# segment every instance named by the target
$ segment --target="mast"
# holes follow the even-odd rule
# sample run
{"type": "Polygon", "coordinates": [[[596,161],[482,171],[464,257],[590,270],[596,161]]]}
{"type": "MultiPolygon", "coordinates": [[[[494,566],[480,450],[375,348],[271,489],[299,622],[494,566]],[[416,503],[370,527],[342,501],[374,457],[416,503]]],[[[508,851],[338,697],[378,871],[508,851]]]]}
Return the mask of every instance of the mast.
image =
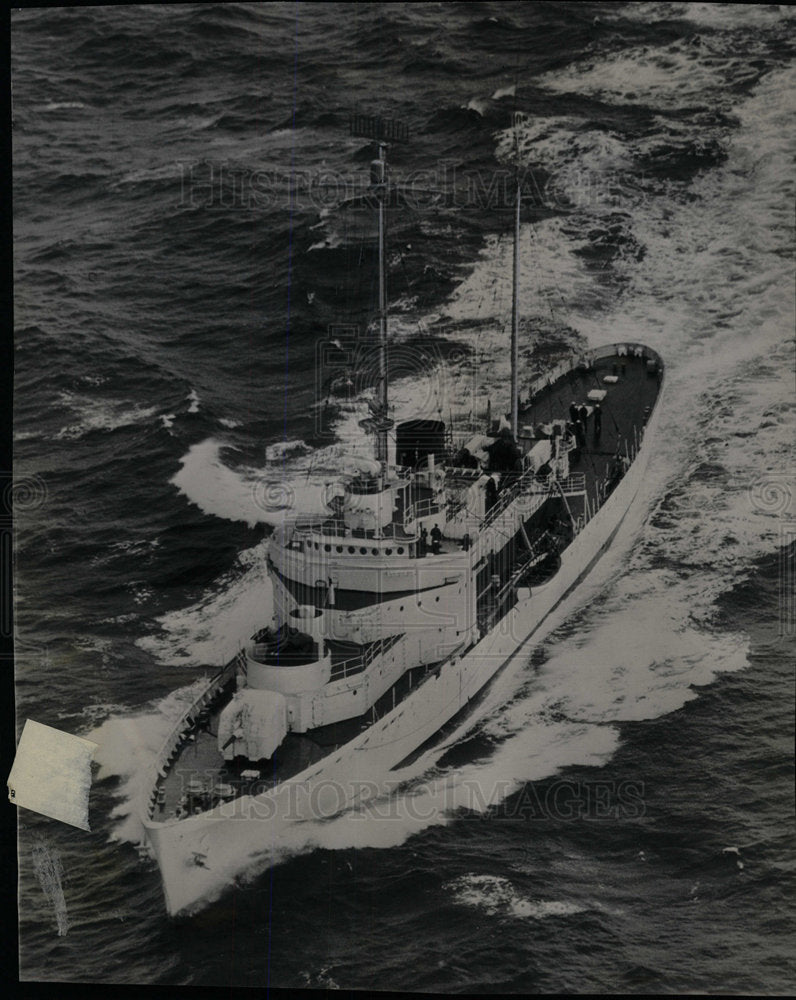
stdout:
{"type": "Polygon", "coordinates": [[[513,255],[512,324],[511,335],[511,428],[513,436],[516,442],[518,435],[518,367],[519,363],[518,350],[518,325],[519,321],[518,310],[519,258],[520,191],[519,175],[517,172],[513,255]]]}
{"type": "MultiPolygon", "coordinates": [[[[388,316],[387,311],[386,286],[385,235],[385,214],[386,180],[387,176],[386,159],[387,144],[380,141],[378,163],[380,167],[377,188],[378,212],[379,298],[378,302],[379,320],[379,369],[377,398],[380,414],[386,418],[388,411],[387,335],[388,316]]],[[[376,458],[382,464],[382,468],[386,469],[388,458],[387,426],[380,426],[377,430],[376,458]]]]}
{"type": "Polygon", "coordinates": [[[378,262],[379,278],[378,309],[379,326],[378,369],[376,400],[370,406],[373,416],[360,423],[364,428],[375,433],[376,441],[375,457],[381,466],[382,475],[386,477],[388,464],[389,432],[393,425],[389,415],[387,348],[388,318],[386,283],[385,206],[388,191],[387,168],[387,156],[388,142],[408,142],[408,128],[399,122],[375,116],[355,114],[350,119],[350,135],[376,140],[378,144],[378,159],[371,162],[370,182],[377,198],[378,218],[378,262]]]}
{"type": "Polygon", "coordinates": [[[519,168],[519,148],[516,129],[521,120],[521,116],[515,113],[514,117],[515,165],[515,207],[513,253],[512,308],[511,343],[511,427],[512,435],[516,441],[518,437],[518,411],[519,407],[518,394],[518,369],[519,365],[518,342],[519,311],[518,306],[519,270],[519,239],[521,194],[519,168]]]}

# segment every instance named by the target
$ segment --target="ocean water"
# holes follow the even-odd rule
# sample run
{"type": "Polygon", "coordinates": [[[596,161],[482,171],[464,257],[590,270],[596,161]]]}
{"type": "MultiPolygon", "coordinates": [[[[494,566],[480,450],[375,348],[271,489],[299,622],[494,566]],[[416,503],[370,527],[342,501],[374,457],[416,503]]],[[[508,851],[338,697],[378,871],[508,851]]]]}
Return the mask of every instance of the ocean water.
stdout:
{"type": "Polygon", "coordinates": [[[796,984],[793,823],[794,637],[793,290],[794,19],[788,7],[709,4],[228,4],[23,9],[12,13],[15,322],[16,680],[19,731],[27,716],[99,742],[88,834],[19,811],[20,971],[24,980],[475,992],[790,992],[796,984]],[[367,363],[342,397],[329,387],[339,371],[316,344],[366,335],[376,304],[372,218],[358,203],[371,152],[347,131],[351,111],[391,115],[409,124],[410,143],[391,149],[392,174],[409,188],[388,214],[392,400],[397,418],[435,415],[462,425],[507,399],[512,210],[501,192],[514,156],[513,111],[525,115],[516,133],[525,197],[521,231],[522,355],[529,377],[568,344],[640,339],[665,356],[668,380],[657,446],[635,516],[580,593],[580,606],[500,678],[476,727],[410,770],[390,800],[297,829],[276,866],[250,875],[187,917],[166,918],[156,866],[138,860],[136,805],[146,767],[192,689],[272,613],[263,553],[271,529],[296,510],[315,510],[348,454],[369,452],[358,422],[366,413],[367,363]],[[57,859],[62,899],[42,891],[42,855],[57,859]]]}

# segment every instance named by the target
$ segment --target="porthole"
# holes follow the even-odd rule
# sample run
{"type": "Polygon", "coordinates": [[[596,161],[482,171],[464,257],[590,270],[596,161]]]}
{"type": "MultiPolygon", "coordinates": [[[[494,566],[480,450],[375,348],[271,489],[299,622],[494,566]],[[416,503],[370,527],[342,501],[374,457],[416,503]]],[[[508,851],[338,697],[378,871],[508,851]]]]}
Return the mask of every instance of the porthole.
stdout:
{"type": "Polygon", "coordinates": [[[354,546],[350,546],[348,547],[348,551],[350,554],[354,554],[355,552],[355,548],[354,546]]]}
{"type": "Polygon", "coordinates": [[[399,607],[399,611],[402,612],[404,611],[404,605],[402,605],[399,607]]]}
{"type": "Polygon", "coordinates": [[[338,553],[342,553],[343,551],[343,546],[339,545],[336,546],[336,550],[338,553]]]}
{"type": "Polygon", "coordinates": [[[440,598],[438,597],[440,596],[436,596],[435,599],[435,600],[438,604],[440,598]]]}
{"type": "Polygon", "coordinates": [[[404,553],[404,548],[401,546],[400,545],[397,549],[397,553],[400,555],[404,553]]]}
{"type": "Polygon", "coordinates": [[[386,548],[385,550],[385,554],[389,556],[392,554],[392,548],[386,548]]]}
{"type": "Polygon", "coordinates": [[[330,552],[331,550],[331,546],[330,544],[326,544],[324,545],[324,549],[326,552],[330,552]]]}
{"type": "Polygon", "coordinates": [[[364,547],[360,547],[360,554],[364,555],[367,554],[367,549],[364,547]]]}
{"type": "Polygon", "coordinates": [[[378,548],[373,548],[372,547],[371,552],[374,556],[378,556],[379,552],[378,548]]]}

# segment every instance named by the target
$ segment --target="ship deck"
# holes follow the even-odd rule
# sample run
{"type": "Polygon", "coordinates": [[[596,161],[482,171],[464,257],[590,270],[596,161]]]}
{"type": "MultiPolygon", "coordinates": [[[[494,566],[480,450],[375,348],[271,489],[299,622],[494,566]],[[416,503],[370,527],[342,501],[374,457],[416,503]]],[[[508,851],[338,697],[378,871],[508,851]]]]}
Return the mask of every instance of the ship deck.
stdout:
{"type": "Polygon", "coordinates": [[[637,431],[640,440],[647,415],[653,410],[660,388],[660,376],[648,372],[646,359],[642,357],[613,355],[595,360],[591,370],[574,369],[537,393],[530,406],[520,407],[519,426],[533,426],[563,419],[570,421],[570,405],[593,407],[594,403],[588,399],[588,393],[595,389],[607,392],[600,404],[602,415],[600,434],[596,435],[593,413],[588,417],[584,447],[570,453],[570,470],[584,475],[586,490],[592,510],[602,502],[601,485],[608,478],[617,453],[624,456],[626,443],[631,457],[637,431]],[[613,383],[605,383],[605,376],[618,379],[613,383]]]}
{"type": "Polygon", "coordinates": [[[204,727],[194,726],[182,744],[172,764],[157,784],[157,799],[152,810],[152,819],[156,822],[168,821],[212,808],[223,801],[228,801],[243,795],[256,795],[294,776],[344,745],[370,724],[403,699],[427,674],[435,669],[433,663],[416,667],[406,673],[363,715],[324,726],[307,733],[288,733],[271,759],[251,762],[240,757],[226,762],[219,751],[217,734],[220,713],[227,699],[220,700],[209,714],[204,727]]]}

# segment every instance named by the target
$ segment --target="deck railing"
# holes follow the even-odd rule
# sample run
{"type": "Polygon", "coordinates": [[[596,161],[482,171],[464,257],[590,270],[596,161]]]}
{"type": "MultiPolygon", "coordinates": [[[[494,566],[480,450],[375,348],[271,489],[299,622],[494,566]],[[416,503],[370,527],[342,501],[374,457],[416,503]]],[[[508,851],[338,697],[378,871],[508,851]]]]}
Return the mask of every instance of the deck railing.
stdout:
{"type": "Polygon", "coordinates": [[[164,742],[153,764],[152,773],[152,789],[146,809],[148,819],[152,819],[157,799],[157,780],[166,776],[165,768],[174,755],[191,723],[229,681],[233,679],[239,667],[245,667],[245,654],[241,651],[209,681],[200,694],[182,714],[179,721],[164,742]]]}
{"type": "Polygon", "coordinates": [[[403,638],[403,633],[381,639],[370,646],[364,653],[354,657],[348,658],[333,665],[331,675],[331,680],[339,680],[363,672],[379,656],[383,655],[391,649],[397,642],[403,638]]]}
{"type": "Polygon", "coordinates": [[[565,495],[574,495],[586,492],[585,473],[574,473],[565,479],[558,481],[558,486],[565,495]]]}
{"type": "Polygon", "coordinates": [[[408,505],[404,513],[403,525],[405,530],[413,522],[440,512],[443,507],[432,497],[427,497],[408,505]]]}

